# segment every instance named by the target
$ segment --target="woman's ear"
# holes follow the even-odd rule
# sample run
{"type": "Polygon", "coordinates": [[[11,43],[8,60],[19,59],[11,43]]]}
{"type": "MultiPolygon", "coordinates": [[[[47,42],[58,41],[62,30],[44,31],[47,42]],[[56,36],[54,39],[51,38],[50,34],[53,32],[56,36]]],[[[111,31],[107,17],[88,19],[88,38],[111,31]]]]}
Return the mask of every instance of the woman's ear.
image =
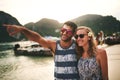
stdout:
{"type": "Polygon", "coordinates": [[[88,40],[91,40],[91,37],[89,37],[88,40]]]}

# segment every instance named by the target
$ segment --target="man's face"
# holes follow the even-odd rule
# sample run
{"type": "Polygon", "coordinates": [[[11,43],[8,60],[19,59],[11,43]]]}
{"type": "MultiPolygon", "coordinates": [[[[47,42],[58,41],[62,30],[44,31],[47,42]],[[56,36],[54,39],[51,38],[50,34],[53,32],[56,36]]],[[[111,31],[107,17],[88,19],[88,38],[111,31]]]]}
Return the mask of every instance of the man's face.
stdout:
{"type": "Polygon", "coordinates": [[[64,25],[61,29],[61,40],[66,42],[70,41],[73,36],[73,32],[71,27],[66,25],[64,25]]]}

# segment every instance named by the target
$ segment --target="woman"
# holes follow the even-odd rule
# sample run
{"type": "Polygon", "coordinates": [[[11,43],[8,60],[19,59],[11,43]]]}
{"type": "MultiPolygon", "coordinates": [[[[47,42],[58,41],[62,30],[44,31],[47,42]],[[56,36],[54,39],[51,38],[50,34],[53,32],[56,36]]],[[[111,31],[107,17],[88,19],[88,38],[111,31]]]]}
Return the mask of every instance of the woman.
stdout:
{"type": "Polygon", "coordinates": [[[77,47],[78,57],[79,58],[78,63],[78,68],[80,79],[81,80],[108,80],[108,65],[106,51],[103,49],[96,48],[98,47],[95,44],[94,36],[92,31],[89,27],[81,26],[80,28],[79,26],[76,32],[75,38],[77,43],[77,47]]]}

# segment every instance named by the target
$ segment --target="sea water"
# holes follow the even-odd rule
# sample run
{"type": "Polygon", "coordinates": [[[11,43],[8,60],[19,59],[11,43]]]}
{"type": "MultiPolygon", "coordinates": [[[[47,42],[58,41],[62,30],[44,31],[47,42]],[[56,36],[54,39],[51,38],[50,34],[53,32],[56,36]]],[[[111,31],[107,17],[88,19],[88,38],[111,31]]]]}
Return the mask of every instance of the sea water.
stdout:
{"type": "MultiPolygon", "coordinates": [[[[0,43],[0,80],[54,80],[54,61],[53,57],[48,57],[32,56],[15,56],[14,53],[13,48],[16,43],[23,43],[23,45],[26,45],[26,42],[14,42],[10,43],[0,43]]],[[[108,68],[109,80],[120,80],[120,69],[119,71],[120,65],[120,44],[116,45],[108,46],[104,47],[106,50],[108,58],[108,68]]]]}
{"type": "Polygon", "coordinates": [[[16,56],[15,57],[14,52],[12,48],[14,43],[1,43],[0,46],[1,47],[0,54],[0,80],[54,80],[54,71],[53,73],[54,68],[54,64],[53,57],[47,57],[33,56],[35,57],[29,56],[16,56]]]}

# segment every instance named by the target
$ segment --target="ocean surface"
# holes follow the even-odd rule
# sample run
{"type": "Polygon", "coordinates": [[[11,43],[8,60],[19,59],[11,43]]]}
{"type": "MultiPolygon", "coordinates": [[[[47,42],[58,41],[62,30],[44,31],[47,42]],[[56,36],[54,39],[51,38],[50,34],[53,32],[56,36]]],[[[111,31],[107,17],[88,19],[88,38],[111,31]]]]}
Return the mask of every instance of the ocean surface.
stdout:
{"type": "MultiPolygon", "coordinates": [[[[32,56],[15,56],[14,53],[13,48],[16,43],[20,43],[19,42],[14,42],[10,43],[0,43],[0,80],[54,80],[54,61],[53,57],[48,57],[32,56]]],[[[108,66],[109,76],[109,80],[120,80],[120,69],[119,71],[120,65],[120,43],[119,45],[115,45],[102,47],[103,48],[105,48],[107,53],[108,59],[108,66]]],[[[25,44],[22,45],[27,45],[24,42],[20,42],[25,44]]]]}

